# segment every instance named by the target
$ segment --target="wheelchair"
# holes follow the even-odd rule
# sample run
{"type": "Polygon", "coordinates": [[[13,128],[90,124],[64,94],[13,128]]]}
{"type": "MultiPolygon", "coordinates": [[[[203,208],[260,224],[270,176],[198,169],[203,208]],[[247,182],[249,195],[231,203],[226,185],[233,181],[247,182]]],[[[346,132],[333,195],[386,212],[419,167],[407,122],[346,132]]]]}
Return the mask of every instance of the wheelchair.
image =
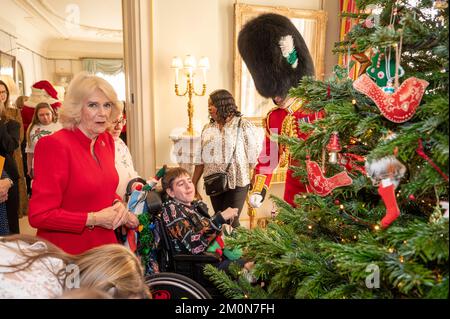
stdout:
{"type": "MultiPolygon", "coordinates": [[[[143,262],[146,272],[146,282],[150,289],[154,299],[220,299],[224,297],[216,287],[203,273],[203,269],[206,264],[214,264],[220,262],[220,259],[214,255],[206,254],[195,255],[189,254],[181,254],[176,252],[165,224],[161,217],[162,203],[161,195],[154,190],[140,192],[141,201],[145,200],[147,208],[143,214],[149,214],[143,218],[148,218],[149,223],[148,226],[151,230],[155,243],[153,248],[146,253],[151,254],[151,260],[153,265],[143,262]]],[[[137,180],[145,185],[146,181],[142,180],[137,180]]],[[[140,243],[140,235],[138,235],[138,247],[140,243]]],[[[141,260],[146,259],[145,256],[140,255],[141,260]]],[[[127,194],[132,194],[127,189],[127,194]]]]}

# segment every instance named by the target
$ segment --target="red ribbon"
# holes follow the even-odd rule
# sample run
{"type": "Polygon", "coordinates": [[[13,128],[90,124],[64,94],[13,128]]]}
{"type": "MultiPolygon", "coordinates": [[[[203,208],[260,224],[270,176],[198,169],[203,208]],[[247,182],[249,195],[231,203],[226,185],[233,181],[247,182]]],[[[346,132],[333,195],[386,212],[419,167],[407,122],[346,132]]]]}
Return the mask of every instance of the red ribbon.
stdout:
{"type": "Polygon", "coordinates": [[[418,141],[419,143],[419,145],[417,149],[416,148],[416,153],[424,159],[441,175],[447,182],[449,181],[449,177],[444,173],[442,171],[429,157],[425,154],[422,140],[420,137],[418,141]]]}
{"type": "Polygon", "coordinates": [[[343,154],[339,154],[339,159],[338,163],[342,166],[348,171],[350,171],[354,170],[358,171],[364,175],[366,175],[366,171],[364,167],[355,163],[355,161],[358,162],[363,162],[366,160],[363,156],[351,153],[341,153],[343,154]]]}
{"type": "Polygon", "coordinates": [[[327,87],[327,98],[328,100],[331,96],[331,89],[329,84],[327,87]]]}

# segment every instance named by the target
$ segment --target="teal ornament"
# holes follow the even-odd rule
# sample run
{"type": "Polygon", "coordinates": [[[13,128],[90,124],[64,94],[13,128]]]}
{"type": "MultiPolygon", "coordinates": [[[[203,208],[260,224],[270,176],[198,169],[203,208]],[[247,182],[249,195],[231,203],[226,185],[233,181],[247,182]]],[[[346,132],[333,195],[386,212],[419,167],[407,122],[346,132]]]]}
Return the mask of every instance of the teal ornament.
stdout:
{"type": "MultiPolygon", "coordinates": [[[[371,58],[372,63],[370,67],[366,71],[367,75],[371,77],[377,84],[378,86],[383,88],[387,86],[388,82],[395,77],[395,70],[396,64],[395,59],[391,58],[388,64],[386,62],[386,58],[384,53],[377,53],[371,58]]],[[[404,75],[404,69],[399,65],[398,76],[400,77],[404,75]]]]}
{"type": "Polygon", "coordinates": [[[392,81],[388,81],[387,85],[386,86],[382,88],[383,92],[387,93],[388,94],[393,94],[395,91],[395,89],[392,83],[392,81]]]}

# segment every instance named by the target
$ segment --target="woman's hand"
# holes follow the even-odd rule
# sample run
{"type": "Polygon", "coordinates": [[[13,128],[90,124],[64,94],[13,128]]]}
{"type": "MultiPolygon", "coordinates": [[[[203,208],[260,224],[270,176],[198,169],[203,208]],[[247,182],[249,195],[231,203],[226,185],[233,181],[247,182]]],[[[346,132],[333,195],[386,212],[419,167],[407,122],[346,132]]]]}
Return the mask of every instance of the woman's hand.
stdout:
{"type": "Polygon", "coordinates": [[[126,223],[125,226],[131,229],[137,228],[139,226],[139,222],[138,218],[133,214],[134,213],[128,212],[128,218],[126,223]]]}
{"type": "Polygon", "coordinates": [[[0,203],[3,203],[7,201],[8,197],[8,192],[7,192],[3,194],[0,194],[0,203]]]}
{"type": "Polygon", "coordinates": [[[125,224],[128,220],[128,214],[129,212],[127,208],[122,201],[116,201],[112,206],[117,213],[113,222],[114,228],[112,229],[115,229],[120,226],[125,224]]]}
{"type": "Polygon", "coordinates": [[[222,212],[221,213],[221,214],[225,221],[227,221],[231,219],[233,219],[238,216],[238,209],[236,208],[232,208],[228,207],[227,209],[222,212]]]}
{"type": "Polygon", "coordinates": [[[128,219],[128,211],[123,203],[118,201],[111,206],[103,209],[97,212],[94,212],[95,218],[95,222],[93,226],[99,226],[107,229],[111,229],[115,230],[118,227],[127,223],[128,219]]]}
{"type": "Polygon", "coordinates": [[[12,185],[10,180],[6,178],[2,179],[0,179],[0,203],[6,201],[8,197],[8,192],[10,188],[12,185]]]}

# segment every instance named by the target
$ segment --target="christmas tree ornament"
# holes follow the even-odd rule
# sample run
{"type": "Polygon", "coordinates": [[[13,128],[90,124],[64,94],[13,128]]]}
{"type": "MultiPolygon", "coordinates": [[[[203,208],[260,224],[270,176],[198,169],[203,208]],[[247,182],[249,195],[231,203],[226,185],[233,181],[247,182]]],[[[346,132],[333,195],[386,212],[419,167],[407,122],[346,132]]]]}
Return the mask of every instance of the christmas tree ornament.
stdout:
{"type": "MultiPolygon", "coordinates": [[[[396,63],[395,59],[391,59],[389,54],[381,53],[379,52],[372,57],[371,62],[371,66],[367,68],[366,74],[374,80],[379,87],[384,87],[387,85],[388,81],[395,77],[396,73],[396,63]]],[[[404,76],[404,70],[400,65],[398,68],[398,77],[404,76]]]]}
{"type": "Polygon", "coordinates": [[[401,179],[405,175],[406,171],[406,167],[394,156],[389,156],[379,159],[375,160],[367,161],[365,165],[367,175],[372,181],[373,185],[378,186],[382,180],[389,179],[395,185],[395,189],[399,184],[401,179]]]}
{"type": "Polygon", "coordinates": [[[338,155],[338,164],[343,167],[349,172],[354,171],[358,171],[364,175],[366,175],[366,171],[364,166],[356,163],[359,162],[365,162],[365,157],[356,154],[350,153],[343,153],[338,155]]]}
{"type": "Polygon", "coordinates": [[[352,179],[348,175],[346,171],[341,172],[332,177],[328,178],[324,177],[323,173],[317,163],[313,161],[307,160],[306,164],[309,186],[314,194],[324,197],[331,193],[335,188],[340,187],[347,186],[352,184],[352,179]]]}
{"type": "Polygon", "coordinates": [[[328,144],[326,148],[327,148],[329,156],[329,163],[334,164],[336,164],[338,159],[338,154],[342,149],[342,148],[339,142],[338,132],[334,131],[331,136],[328,144]]]}
{"type": "Polygon", "coordinates": [[[395,139],[396,137],[397,139],[397,134],[393,131],[392,130],[388,130],[386,134],[383,138],[384,141],[390,141],[395,139]]]}
{"type": "Polygon", "coordinates": [[[353,87],[358,91],[366,95],[373,100],[385,118],[395,123],[402,123],[407,121],[413,117],[420,103],[425,90],[429,83],[427,81],[413,77],[406,79],[396,91],[391,94],[386,93],[371,80],[369,76],[364,74],[353,82],[353,87]]]}
{"type": "Polygon", "coordinates": [[[436,9],[440,9],[442,10],[447,8],[448,6],[448,1],[446,0],[435,0],[433,6],[436,9]]]}
{"type": "Polygon", "coordinates": [[[358,62],[360,64],[358,73],[358,77],[365,73],[367,69],[372,63],[365,53],[356,53],[352,55],[352,58],[358,62]]]}
{"type": "Polygon", "coordinates": [[[383,92],[387,93],[388,94],[392,94],[396,91],[395,90],[392,80],[389,80],[386,86],[382,88],[383,92]]]}
{"type": "Polygon", "coordinates": [[[398,207],[395,194],[395,190],[399,184],[401,179],[406,172],[406,167],[393,156],[389,156],[380,159],[366,162],[366,168],[367,174],[375,186],[378,186],[378,192],[382,199],[386,207],[386,214],[381,221],[381,227],[386,228],[400,215],[400,211],[398,207]]]}
{"type": "Polygon", "coordinates": [[[390,179],[385,179],[380,183],[378,188],[378,192],[382,199],[385,205],[386,209],[386,214],[383,218],[380,223],[382,228],[386,228],[394,221],[400,216],[400,211],[397,202],[395,194],[395,187],[390,179]]]}

